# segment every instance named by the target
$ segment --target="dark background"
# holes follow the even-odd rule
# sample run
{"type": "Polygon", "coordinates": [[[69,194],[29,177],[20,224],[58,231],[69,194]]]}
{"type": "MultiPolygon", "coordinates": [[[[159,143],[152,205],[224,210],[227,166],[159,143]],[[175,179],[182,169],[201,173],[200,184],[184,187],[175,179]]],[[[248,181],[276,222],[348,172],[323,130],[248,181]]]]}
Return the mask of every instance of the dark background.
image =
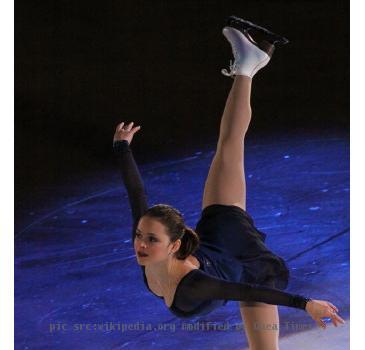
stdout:
{"type": "Polygon", "coordinates": [[[230,46],[221,33],[225,18],[232,14],[254,22],[288,38],[290,43],[276,51],[270,63],[254,77],[252,95],[253,118],[248,136],[283,131],[297,133],[310,130],[320,132],[334,129],[349,130],[349,1],[134,1],[56,1],[16,0],[15,5],[15,184],[17,197],[46,185],[51,186],[88,173],[111,169],[114,165],[111,147],[116,124],[122,121],[133,121],[142,128],[133,140],[132,146],[138,163],[186,155],[193,150],[217,141],[220,118],[232,80],[220,74],[221,68],[227,68],[232,57],[230,46]]]}

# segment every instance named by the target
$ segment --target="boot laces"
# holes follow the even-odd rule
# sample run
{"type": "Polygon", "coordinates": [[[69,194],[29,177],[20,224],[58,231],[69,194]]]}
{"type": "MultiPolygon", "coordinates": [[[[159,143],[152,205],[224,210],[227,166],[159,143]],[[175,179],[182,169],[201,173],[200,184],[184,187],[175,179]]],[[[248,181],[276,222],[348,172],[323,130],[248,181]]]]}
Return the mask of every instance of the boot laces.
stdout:
{"type": "Polygon", "coordinates": [[[228,69],[221,69],[221,73],[226,76],[234,78],[233,77],[234,73],[235,75],[236,68],[237,66],[235,61],[232,65],[232,60],[230,60],[229,71],[226,70],[228,69]]]}
{"type": "Polygon", "coordinates": [[[236,47],[232,43],[232,49],[234,58],[234,62],[232,64],[232,60],[230,60],[229,71],[230,69],[229,73],[226,68],[222,69],[221,68],[221,73],[226,76],[233,78],[238,67],[237,62],[238,55],[238,51],[236,47]]]}

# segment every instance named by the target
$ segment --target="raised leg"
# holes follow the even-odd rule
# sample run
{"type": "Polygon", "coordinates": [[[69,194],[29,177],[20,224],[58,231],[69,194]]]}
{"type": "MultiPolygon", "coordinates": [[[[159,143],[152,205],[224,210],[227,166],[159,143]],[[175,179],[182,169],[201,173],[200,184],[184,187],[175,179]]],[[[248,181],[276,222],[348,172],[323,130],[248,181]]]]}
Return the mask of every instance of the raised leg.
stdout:
{"type": "Polygon", "coordinates": [[[219,137],[216,152],[214,156],[210,167],[205,185],[202,206],[203,209],[212,204],[217,204],[236,205],[246,210],[246,185],[244,167],[244,138],[249,126],[251,118],[251,110],[250,99],[252,78],[242,75],[236,75],[231,90],[227,99],[220,125],[219,137]]]}
{"type": "Polygon", "coordinates": [[[249,350],[279,350],[279,321],[278,306],[257,302],[239,302],[240,306],[240,310],[244,326],[245,332],[249,345],[249,350]]]}

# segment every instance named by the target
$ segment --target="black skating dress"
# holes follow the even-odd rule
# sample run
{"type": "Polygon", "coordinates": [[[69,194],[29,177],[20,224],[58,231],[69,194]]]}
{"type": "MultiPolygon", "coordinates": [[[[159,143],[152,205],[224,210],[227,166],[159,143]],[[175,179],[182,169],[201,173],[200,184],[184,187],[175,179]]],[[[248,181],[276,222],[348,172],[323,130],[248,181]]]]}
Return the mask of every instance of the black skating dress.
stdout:
{"type": "MultiPolygon", "coordinates": [[[[174,315],[183,318],[187,318],[199,315],[204,315],[225,304],[230,300],[243,301],[255,301],[298,308],[305,310],[306,304],[310,299],[303,296],[282,291],[288,284],[289,272],[284,260],[269,250],[264,243],[266,234],[256,228],[250,215],[240,207],[232,205],[213,204],[204,208],[195,229],[200,238],[200,247],[192,254],[200,261],[200,267],[189,272],[182,278],[176,289],[172,305],[169,309],[174,315]]],[[[148,208],[147,200],[142,179],[127,140],[113,142],[113,148],[119,164],[124,184],[127,190],[133,218],[132,243],[134,242],[135,232],[140,218],[148,208]]],[[[154,294],[148,285],[145,273],[145,267],[141,266],[144,282],[149,290],[154,294]]]]}

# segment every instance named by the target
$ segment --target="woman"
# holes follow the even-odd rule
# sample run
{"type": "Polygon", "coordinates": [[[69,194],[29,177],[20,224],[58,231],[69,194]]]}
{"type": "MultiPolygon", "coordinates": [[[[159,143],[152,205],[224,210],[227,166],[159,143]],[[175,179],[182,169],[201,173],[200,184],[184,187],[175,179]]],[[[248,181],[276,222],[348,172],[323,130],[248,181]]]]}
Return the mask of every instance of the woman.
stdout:
{"type": "Polygon", "coordinates": [[[338,309],[328,301],[314,300],[281,291],[287,287],[289,272],[283,259],[269,250],[264,243],[266,235],[256,228],[252,219],[246,211],[246,193],[243,156],[244,150],[244,140],[251,118],[250,96],[252,79],[256,73],[268,63],[276,46],[286,44],[289,40],[250,22],[231,16],[223,30],[224,35],[232,46],[234,61],[229,72],[222,70],[223,74],[234,78],[221,121],[218,145],[205,183],[201,217],[194,230],[186,226],[180,211],[168,205],[160,204],[148,208],[145,192],[141,177],[129,146],[135,133],[141,129],[132,122],[125,126],[123,122],[118,125],[113,139],[114,151],[119,161],[123,179],[128,192],[134,222],[132,236],[138,263],[141,267],[146,286],[152,293],[161,298],[172,313],[179,317],[189,317],[206,314],[230,300],[240,301],[240,309],[250,349],[278,349],[279,327],[278,305],[300,308],[308,312],[320,327],[327,328],[322,318],[330,317],[335,326],[345,321],[337,314],[338,309]],[[269,333],[266,325],[271,325],[269,333]]]}

